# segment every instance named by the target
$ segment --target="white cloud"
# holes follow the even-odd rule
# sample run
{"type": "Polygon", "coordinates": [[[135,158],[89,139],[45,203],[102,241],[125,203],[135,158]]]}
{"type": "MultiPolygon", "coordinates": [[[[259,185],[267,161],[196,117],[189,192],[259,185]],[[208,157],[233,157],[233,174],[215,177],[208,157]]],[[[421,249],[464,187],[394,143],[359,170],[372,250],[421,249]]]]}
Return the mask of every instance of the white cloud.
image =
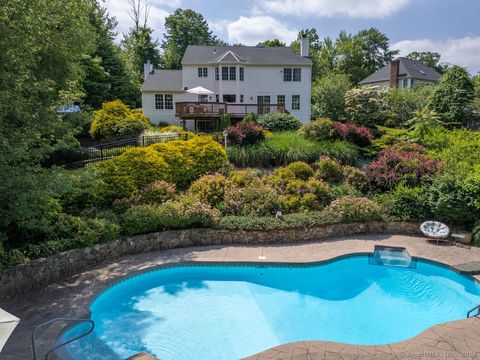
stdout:
{"type": "Polygon", "coordinates": [[[468,68],[471,72],[475,73],[480,70],[480,36],[475,37],[469,36],[462,38],[451,38],[441,41],[437,41],[429,39],[405,40],[396,43],[391,46],[395,49],[400,49],[402,55],[406,55],[413,51],[431,51],[441,53],[441,62],[458,65],[468,68]]]}
{"type": "MultiPolygon", "coordinates": [[[[164,24],[165,18],[169,15],[168,11],[162,8],[166,6],[171,8],[181,6],[181,0],[155,0],[147,2],[150,4],[150,8],[148,20],[148,24],[154,31],[154,38],[161,38],[164,31],[164,24]]],[[[126,33],[132,25],[132,20],[129,15],[131,8],[128,0],[106,0],[103,4],[107,9],[110,15],[115,17],[118,21],[117,32],[119,33],[118,38],[119,40],[123,38],[122,33],[126,33]]]]}
{"type": "Polygon", "coordinates": [[[221,22],[216,22],[217,30],[221,27],[225,28],[230,42],[235,43],[240,43],[248,45],[254,45],[261,41],[277,38],[282,41],[289,43],[297,37],[298,30],[289,27],[270,16],[256,16],[248,17],[240,16],[238,20],[229,23],[221,22]]]}
{"type": "Polygon", "coordinates": [[[328,17],[346,16],[352,18],[385,18],[397,12],[409,4],[413,0],[265,0],[253,10],[255,14],[260,11],[291,16],[305,16],[328,17]]]}

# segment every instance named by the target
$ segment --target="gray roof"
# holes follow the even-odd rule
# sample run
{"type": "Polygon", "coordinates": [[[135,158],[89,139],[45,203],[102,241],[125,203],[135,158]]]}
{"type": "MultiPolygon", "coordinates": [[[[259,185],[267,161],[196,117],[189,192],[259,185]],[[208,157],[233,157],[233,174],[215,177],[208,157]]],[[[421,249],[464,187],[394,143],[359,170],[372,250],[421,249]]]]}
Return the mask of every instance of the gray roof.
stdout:
{"type": "MultiPolygon", "coordinates": [[[[396,59],[400,61],[399,68],[399,78],[409,78],[422,79],[428,81],[433,81],[437,82],[441,76],[436,70],[425,65],[419,61],[407,59],[408,58],[399,57],[401,58],[396,59]]],[[[388,64],[366,78],[360,81],[360,84],[376,83],[377,82],[389,81],[390,79],[391,64],[388,64]]]]}
{"type": "Polygon", "coordinates": [[[183,83],[182,70],[159,70],[155,69],[152,73],[148,74],[148,75],[141,88],[141,91],[182,91],[183,83]]]}
{"type": "Polygon", "coordinates": [[[269,47],[247,46],[205,46],[189,45],[187,48],[182,60],[182,65],[195,65],[204,64],[227,63],[240,63],[258,65],[296,65],[311,66],[312,62],[309,58],[300,56],[290,47],[269,47]]]}

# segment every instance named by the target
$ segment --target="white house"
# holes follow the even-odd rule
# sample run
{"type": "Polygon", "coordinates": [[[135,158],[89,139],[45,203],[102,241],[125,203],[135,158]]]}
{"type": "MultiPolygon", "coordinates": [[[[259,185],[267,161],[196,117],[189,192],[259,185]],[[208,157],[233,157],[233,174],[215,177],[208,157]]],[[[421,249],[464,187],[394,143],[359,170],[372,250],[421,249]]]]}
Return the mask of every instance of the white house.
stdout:
{"type": "Polygon", "coordinates": [[[152,123],[166,122],[205,132],[217,130],[220,117],[226,114],[234,121],[241,119],[252,112],[258,115],[275,111],[287,112],[296,116],[303,122],[309,121],[311,112],[311,71],[312,63],[308,56],[308,39],[301,39],[301,55],[297,54],[289,47],[237,46],[188,46],[182,60],[182,70],[154,70],[151,64],[145,64],[145,80],[142,86],[142,110],[152,123]],[[188,91],[201,86],[199,93],[193,94],[188,91]]]}
{"type": "Polygon", "coordinates": [[[439,80],[442,75],[434,69],[425,65],[419,61],[413,60],[406,58],[400,57],[375,72],[360,82],[361,85],[366,85],[384,87],[413,88],[421,84],[435,85],[439,80]]]}

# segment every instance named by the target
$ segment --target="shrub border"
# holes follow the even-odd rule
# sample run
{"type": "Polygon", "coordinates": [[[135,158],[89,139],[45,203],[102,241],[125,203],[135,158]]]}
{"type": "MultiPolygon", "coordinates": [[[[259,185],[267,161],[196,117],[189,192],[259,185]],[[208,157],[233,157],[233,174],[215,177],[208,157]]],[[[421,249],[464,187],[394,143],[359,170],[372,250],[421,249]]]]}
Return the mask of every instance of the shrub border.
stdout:
{"type": "Polygon", "coordinates": [[[309,228],[293,228],[270,230],[228,230],[204,228],[164,231],[138,235],[84,248],[71,250],[53,255],[47,258],[42,258],[0,270],[0,299],[15,297],[33,289],[41,287],[63,279],[72,274],[83,271],[104,261],[117,259],[123,256],[139,254],[153,251],[194,246],[229,245],[250,245],[283,244],[310,242],[322,240],[329,238],[371,233],[388,234],[421,235],[418,224],[411,222],[389,221],[373,221],[362,223],[346,223],[317,226],[309,228]]]}

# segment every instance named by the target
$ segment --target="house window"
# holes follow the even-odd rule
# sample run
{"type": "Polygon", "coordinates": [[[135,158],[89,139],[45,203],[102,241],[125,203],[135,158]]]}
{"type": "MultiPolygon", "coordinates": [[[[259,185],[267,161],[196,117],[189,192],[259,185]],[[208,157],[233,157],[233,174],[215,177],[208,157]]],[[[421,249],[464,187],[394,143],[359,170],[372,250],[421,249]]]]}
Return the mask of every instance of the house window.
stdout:
{"type": "Polygon", "coordinates": [[[165,109],[173,109],[173,95],[171,94],[166,94],[164,95],[165,105],[165,109]]]}
{"type": "Polygon", "coordinates": [[[300,95],[292,95],[292,110],[300,110],[300,95]]]}
{"type": "Polygon", "coordinates": [[[198,70],[198,77],[208,77],[208,68],[204,67],[199,67],[198,70]]]}
{"type": "Polygon", "coordinates": [[[163,94],[155,94],[155,109],[158,110],[163,110],[164,108],[164,99],[163,94]]]}
{"type": "Polygon", "coordinates": [[[277,104],[280,105],[285,105],[285,95],[277,95],[277,104]]]}
{"type": "Polygon", "coordinates": [[[240,67],[239,70],[239,79],[240,81],[244,81],[244,67],[240,67]]]}
{"type": "Polygon", "coordinates": [[[155,94],[155,109],[158,110],[165,110],[163,109],[169,110],[173,109],[173,95],[171,94],[155,94]]]}
{"type": "Polygon", "coordinates": [[[270,111],[270,96],[257,96],[258,112],[259,115],[269,113],[270,111]]]}
{"type": "Polygon", "coordinates": [[[223,102],[231,103],[235,103],[236,101],[236,95],[232,94],[227,94],[223,95],[223,102]]]}
{"type": "Polygon", "coordinates": [[[198,95],[198,102],[208,102],[208,95],[198,95]]]}
{"type": "Polygon", "coordinates": [[[293,81],[300,82],[301,80],[301,68],[293,68],[293,81]]]}
{"type": "Polygon", "coordinates": [[[220,95],[216,94],[216,101],[218,104],[219,100],[219,96],[220,95]]]}
{"type": "Polygon", "coordinates": [[[229,68],[227,67],[222,67],[222,80],[228,80],[229,70],[229,68]]]}
{"type": "Polygon", "coordinates": [[[213,132],[214,129],[212,121],[203,120],[199,120],[198,122],[197,120],[197,129],[196,129],[198,132],[209,133],[213,132]]]}
{"type": "Polygon", "coordinates": [[[284,81],[289,81],[287,82],[293,81],[297,82],[301,81],[301,68],[284,68],[283,71],[284,81]]]}
{"type": "Polygon", "coordinates": [[[240,94],[240,103],[243,103],[244,101],[244,95],[242,94],[240,94]]]}
{"type": "Polygon", "coordinates": [[[230,67],[229,70],[229,79],[232,80],[236,80],[236,67],[230,67]]]}
{"type": "Polygon", "coordinates": [[[410,79],[403,79],[402,82],[402,88],[407,88],[409,87],[408,84],[409,86],[408,81],[410,79]]]}
{"type": "Polygon", "coordinates": [[[218,82],[219,78],[219,67],[215,67],[215,80],[217,80],[218,82]]]}

